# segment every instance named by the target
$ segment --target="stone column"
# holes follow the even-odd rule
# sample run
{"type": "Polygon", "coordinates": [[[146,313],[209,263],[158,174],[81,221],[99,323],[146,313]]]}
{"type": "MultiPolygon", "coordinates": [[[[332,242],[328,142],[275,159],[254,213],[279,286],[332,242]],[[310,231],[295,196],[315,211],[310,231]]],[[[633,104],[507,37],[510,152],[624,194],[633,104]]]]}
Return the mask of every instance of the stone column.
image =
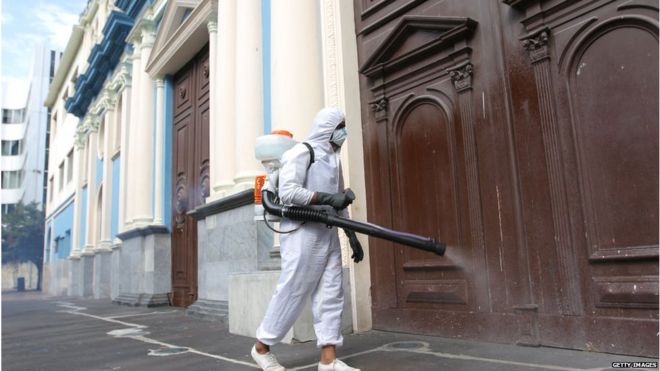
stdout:
{"type": "Polygon", "coordinates": [[[94,254],[94,246],[96,239],[96,225],[95,221],[97,216],[95,216],[96,212],[96,192],[97,188],[96,181],[96,169],[97,147],[97,132],[92,132],[88,134],[87,154],[87,204],[86,213],[87,217],[86,228],[86,239],[84,248],[82,252],[82,256],[89,256],[94,254]]]}
{"type": "MultiPolygon", "coordinates": [[[[110,254],[112,251],[111,228],[112,214],[111,208],[112,202],[112,190],[113,176],[112,171],[113,133],[113,129],[116,122],[116,101],[113,97],[103,96],[105,113],[101,125],[104,134],[102,140],[99,137],[97,145],[101,150],[103,162],[102,173],[103,181],[100,210],[97,203],[95,209],[97,212],[95,219],[100,226],[99,230],[94,225],[94,230],[98,233],[93,241],[97,241],[97,245],[94,250],[95,256],[93,261],[92,274],[92,293],[95,298],[105,298],[110,296],[111,275],[110,266],[110,254]]],[[[100,189],[100,184],[96,184],[96,189],[100,189]]],[[[99,202],[97,195],[94,199],[99,202]]]]}
{"type": "Polygon", "coordinates": [[[209,171],[209,183],[208,188],[209,195],[206,200],[210,201],[216,198],[213,189],[214,181],[218,178],[214,178],[214,171],[217,172],[224,165],[220,162],[222,159],[215,156],[216,150],[216,138],[219,138],[221,134],[219,129],[218,116],[218,106],[213,103],[217,102],[218,90],[218,82],[217,78],[218,72],[218,25],[217,16],[207,22],[207,27],[209,34],[209,72],[210,76],[209,83],[209,99],[211,103],[209,107],[209,171]]]}
{"type": "Polygon", "coordinates": [[[84,151],[83,152],[84,147],[80,142],[81,138],[77,135],[75,146],[74,162],[75,164],[75,172],[74,177],[76,185],[74,200],[74,212],[73,225],[72,248],[70,256],[72,258],[79,258],[81,253],[80,247],[80,242],[81,232],[80,228],[82,209],[82,186],[83,182],[82,177],[83,172],[81,168],[84,163],[83,159],[84,151]]]}
{"type": "MultiPolygon", "coordinates": [[[[214,119],[210,119],[209,133],[212,140],[210,148],[210,178],[212,186],[210,199],[214,200],[220,198],[234,186],[233,178],[235,174],[235,165],[234,161],[235,149],[235,96],[234,92],[236,67],[235,63],[236,29],[236,0],[218,0],[218,25],[219,29],[216,52],[211,42],[210,49],[211,56],[216,55],[210,60],[211,82],[211,110],[214,119]],[[213,107],[218,107],[214,114],[213,107]],[[217,94],[212,92],[216,90],[217,94]]],[[[213,36],[212,28],[210,28],[210,37],[213,36]]]]}
{"type": "Polygon", "coordinates": [[[130,119],[127,126],[126,139],[128,152],[134,161],[126,161],[126,190],[125,229],[132,229],[136,213],[136,207],[137,193],[136,184],[138,176],[136,169],[136,162],[138,155],[139,140],[138,129],[140,126],[140,109],[141,105],[140,88],[141,87],[140,80],[142,76],[140,72],[141,62],[141,49],[139,40],[133,40],[132,67],[130,97],[130,119]]]}
{"type": "Polygon", "coordinates": [[[291,131],[294,135],[294,139],[301,141],[307,137],[315,114],[322,108],[324,103],[323,84],[323,65],[320,29],[321,24],[319,2],[306,0],[291,0],[289,1],[272,1],[271,6],[271,74],[272,123],[273,129],[283,129],[291,131]],[[313,46],[307,49],[301,54],[300,45],[313,46]]]}
{"type": "Polygon", "coordinates": [[[114,99],[106,104],[104,119],[104,143],[98,143],[103,146],[103,185],[102,203],[101,207],[102,211],[101,215],[97,215],[101,222],[101,234],[98,249],[102,251],[110,251],[112,243],[111,228],[112,214],[111,209],[112,201],[112,197],[117,195],[112,195],[112,185],[113,181],[112,166],[112,149],[113,127],[115,123],[115,107],[116,103],[114,99]]]}
{"type": "Polygon", "coordinates": [[[235,162],[234,191],[240,191],[254,186],[254,179],[256,175],[263,173],[261,164],[255,159],[254,152],[255,138],[263,134],[263,98],[262,29],[261,0],[240,0],[236,5],[236,64],[236,75],[235,94],[236,98],[235,143],[240,143],[235,148],[235,162]]]}
{"type": "Polygon", "coordinates": [[[135,150],[131,159],[131,163],[135,163],[135,171],[132,175],[135,179],[135,199],[131,202],[135,204],[134,222],[133,227],[145,226],[153,223],[153,177],[154,145],[153,141],[154,115],[154,82],[146,72],[146,66],[149,59],[155,36],[152,25],[143,26],[140,47],[139,87],[138,89],[140,112],[139,120],[132,125],[135,132],[136,146],[131,148],[135,150]]]}
{"type": "Polygon", "coordinates": [[[129,163],[128,159],[130,151],[129,147],[130,129],[130,117],[133,106],[131,104],[131,82],[129,77],[126,77],[124,88],[121,93],[122,97],[121,101],[122,107],[120,121],[121,128],[120,161],[120,168],[119,203],[118,215],[119,215],[118,231],[122,232],[126,230],[127,214],[128,205],[127,201],[129,196],[128,187],[128,171],[129,163]]]}
{"type": "Polygon", "coordinates": [[[163,150],[164,142],[163,144],[164,122],[164,101],[165,97],[164,90],[165,84],[163,78],[156,79],[156,107],[155,158],[156,160],[154,166],[155,166],[154,193],[154,224],[163,225],[163,189],[164,185],[163,178],[163,150]]]}

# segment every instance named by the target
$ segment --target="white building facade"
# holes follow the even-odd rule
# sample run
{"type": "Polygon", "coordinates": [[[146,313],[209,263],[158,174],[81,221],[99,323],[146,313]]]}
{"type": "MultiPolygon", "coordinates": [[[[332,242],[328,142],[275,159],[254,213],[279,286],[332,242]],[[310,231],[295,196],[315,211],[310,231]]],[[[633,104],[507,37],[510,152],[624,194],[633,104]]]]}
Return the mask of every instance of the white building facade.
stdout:
{"type": "MultiPolygon", "coordinates": [[[[245,0],[157,1],[92,0],[82,15],[69,43],[47,101],[59,119],[72,124],[51,141],[58,154],[50,161],[54,166],[73,149],[73,182],[48,209],[51,247],[69,235],[57,220],[70,220],[70,250],[65,259],[53,259],[53,248],[49,249],[50,293],[107,298],[122,304],[151,306],[162,305],[185,306],[192,315],[229,317],[231,332],[252,336],[279,276],[279,252],[276,238],[255,215],[253,192],[255,177],[264,171],[254,155],[255,138],[277,129],[289,130],[299,142],[305,139],[315,113],[324,106],[337,106],[345,111],[351,137],[343,151],[345,180],[356,193],[364,192],[358,77],[352,5],[338,0],[298,1],[245,0]],[[262,290],[263,303],[250,303],[240,292],[262,290]]],[[[355,265],[345,257],[345,286],[350,296],[345,309],[345,331],[370,329],[368,242],[364,238],[365,262],[355,265]]],[[[287,339],[307,340],[313,337],[309,318],[303,318],[287,339]]],[[[360,199],[351,207],[354,218],[366,220],[365,199],[360,199]]]]}
{"type": "Polygon", "coordinates": [[[5,214],[18,203],[29,204],[35,202],[41,210],[45,199],[45,180],[48,176],[47,158],[48,154],[47,140],[49,121],[49,115],[46,108],[42,104],[48,91],[48,87],[57,67],[61,53],[49,49],[42,45],[35,48],[33,56],[33,61],[29,80],[23,81],[14,80],[2,82],[2,122],[0,136],[2,140],[1,166],[2,174],[2,213],[5,214]]]}

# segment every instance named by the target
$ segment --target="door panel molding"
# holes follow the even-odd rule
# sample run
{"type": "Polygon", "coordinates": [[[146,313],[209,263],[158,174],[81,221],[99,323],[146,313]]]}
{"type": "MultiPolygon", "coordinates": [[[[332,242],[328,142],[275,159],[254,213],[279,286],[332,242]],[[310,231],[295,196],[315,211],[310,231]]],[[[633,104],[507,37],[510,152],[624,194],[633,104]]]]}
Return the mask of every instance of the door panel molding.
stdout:
{"type": "MultiPolygon", "coordinates": [[[[569,100],[571,128],[574,140],[573,147],[576,152],[582,212],[584,220],[590,262],[602,262],[641,259],[658,259],[658,244],[649,244],[657,239],[657,215],[645,224],[641,218],[632,223],[631,217],[619,221],[606,218],[620,212],[631,205],[636,205],[634,213],[644,216],[655,213],[657,202],[657,174],[655,184],[648,185],[658,164],[647,166],[646,171],[639,168],[644,156],[643,152],[658,152],[657,143],[649,142],[649,138],[658,138],[658,129],[639,129],[643,121],[653,124],[654,118],[640,116],[646,112],[639,112],[640,103],[647,99],[643,96],[625,113],[627,117],[637,117],[630,126],[608,136],[622,140],[629,137],[627,154],[618,153],[608,166],[612,169],[622,157],[629,157],[628,153],[633,153],[635,165],[628,166],[627,174],[637,169],[635,181],[629,181],[627,185],[638,187],[646,183],[645,193],[656,191],[656,202],[633,202],[631,193],[637,194],[643,191],[638,188],[633,193],[618,188],[615,200],[596,199],[604,194],[603,188],[614,188],[602,181],[603,174],[612,179],[621,178],[621,182],[626,182],[625,177],[615,173],[600,174],[594,160],[608,158],[605,147],[597,144],[594,138],[598,137],[599,128],[587,129],[594,126],[591,122],[597,118],[585,119],[584,105],[579,103],[582,95],[579,91],[584,84],[585,74],[579,75],[587,63],[581,62],[594,47],[601,43],[601,38],[623,37],[622,33],[628,33],[628,44],[641,43],[645,35],[656,46],[659,38],[657,25],[638,17],[628,15],[611,17],[593,25],[576,38],[575,44],[567,46],[567,63],[562,73],[568,77],[567,96],[569,100]],[[641,228],[644,223],[646,226],[643,231],[637,230],[637,245],[632,241],[618,242],[615,230],[641,228]],[[603,204],[611,204],[609,212],[604,212],[603,204]],[[616,205],[617,200],[626,196],[628,200],[616,205]],[[642,146],[653,147],[655,143],[655,148],[636,149],[642,146]],[[628,228],[620,226],[629,222],[628,228]],[[641,34],[632,36],[631,32],[641,34]]],[[[636,85],[641,86],[645,80],[657,80],[656,60],[648,63],[649,68],[643,75],[636,71],[636,76],[628,76],[627,80],[636,77],[636,85]]],[[[638,58],[644,58],[650,48],[634,46],[628,50],[620,64],[624,67],[633,63],[632,57],[636,52],[638,58]]],[[[610,117],[610,121],[625,124],[620,117],[610,117]]],[[[638,71],[644,68],[643,62],[632,69],[638,71]]],[[[593,105],[604,97],[598,97],[591,100],[593,105]]],[[[655,107],[658,95],[650,98],[655,107]]],[[[617,85],[632,84],[628,81],[623,81],[617,85]]],[[[653,89],[641,89],[642,93],[653,89]]],[[[613,100],[611,104],[623,103],[613,100]]],[[[614,74],[610,79],[617,79],[614,74]]]]}
{"type": "Polygon", "coordinates": [[[658,276],[606,276],[604,277],[593,277],[596,298],[594,306],[602,308],[627,308],[658,309],[659,291],[658,276]]]}
{"type": "Polygon", "coordinates": [[[569,217],[569,207],[565,179],[564,161],[562,159],[562,146],[557,118],[554,89],[550,61],[550,53],[549,42],[551,34],[549,28],[544,28],[522,39],[522,47],[527,50],[533,67],[536,85],[538,90],[539,109],[545,154],[546,166],[548,176],[552,209],[552,220],[554,228],[554,239],[556,252],[558,260],[558,270],[561,289],[558,295],[560,299],[563,313],[569,315],[578,315],[583,313],[580,285],[580,277],[569,217]]]}
{"type": "Polygon", "coordinates": [[[205,202],[205,197],[208,193],[209,147],[208,127],[209,123],[208,116],[209,101],[208,88],[208,45],[181,70],[174,76],[174,115],[172,169],[173,174],[172,195],[172,215],[173,223],[171,243],[172,253],[172,271],[173,305],[187,307],[196,300],[198,291],[197,273],[197,224],[189,212],[205,202]]]}

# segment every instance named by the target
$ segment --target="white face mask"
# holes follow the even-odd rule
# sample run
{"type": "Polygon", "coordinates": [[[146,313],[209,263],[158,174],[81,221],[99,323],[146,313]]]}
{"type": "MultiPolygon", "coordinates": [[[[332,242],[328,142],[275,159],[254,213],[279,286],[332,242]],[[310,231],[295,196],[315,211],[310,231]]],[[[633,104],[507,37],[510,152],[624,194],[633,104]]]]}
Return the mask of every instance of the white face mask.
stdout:
{"type": "Polygon", "coordinates": [[[347,136],[347,129],[348,128],[344,127],[343,128],[337,129],[333,132],[330,141],[336,145],[340,147],[341,147],[347,136]]]}

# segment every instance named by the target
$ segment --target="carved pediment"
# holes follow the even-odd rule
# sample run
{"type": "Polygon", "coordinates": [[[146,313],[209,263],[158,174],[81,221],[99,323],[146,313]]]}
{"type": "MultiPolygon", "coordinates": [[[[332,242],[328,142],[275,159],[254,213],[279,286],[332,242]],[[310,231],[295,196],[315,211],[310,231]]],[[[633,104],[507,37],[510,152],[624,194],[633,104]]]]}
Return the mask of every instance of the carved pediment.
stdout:
{"type": "Polygon", "coordinates": [[[361,68],[360,72],[370,77],[383,70],[399,68],[432,54],[445,50],[453,50],[459,44],[465,45],[467,40],[476,28],[477,22],[469,18],[449,17],[404,16],[361,68]]]}
{"type": "Polygon", "coordinates": [[[177,1],[172,1],[167,4],[156,40],[154,44],[154,50],[162,49],[164,43],[172,37],[176,31],[183,23],[192,12],[195,7],[200,3],[200,0],[175,0],[177,1]]]}
{"type": "Polygon", "coordinates": [[[152,51],[147,66],[147,71],[153,78],[175,73],[182,67],[209,41],[208,23],[217,21],[217,0],[173,0],[168,3],[158,30],[152,51]]]}

